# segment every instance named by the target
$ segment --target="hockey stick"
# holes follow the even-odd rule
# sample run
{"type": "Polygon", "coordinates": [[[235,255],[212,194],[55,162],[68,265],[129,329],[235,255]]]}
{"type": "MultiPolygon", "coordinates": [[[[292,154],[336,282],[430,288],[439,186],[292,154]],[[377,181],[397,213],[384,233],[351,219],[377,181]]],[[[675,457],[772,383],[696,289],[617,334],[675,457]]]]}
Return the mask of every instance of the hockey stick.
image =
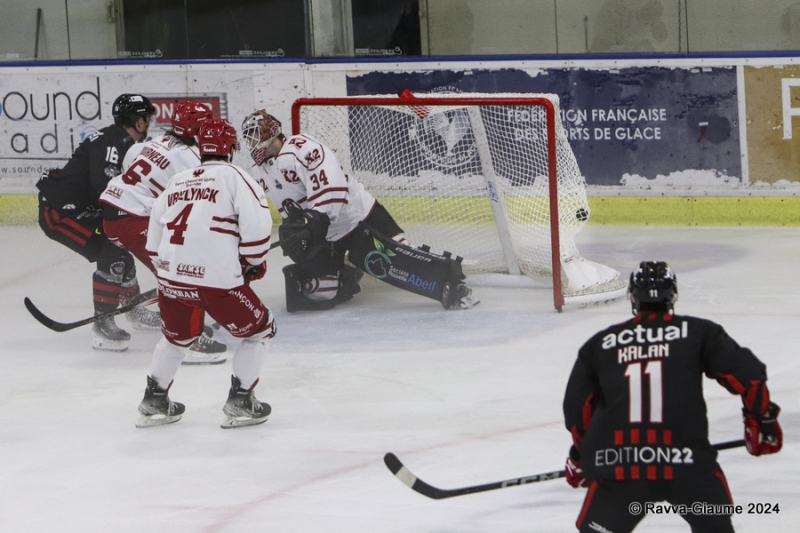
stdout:
{"type": "MultiPolygon", "coordinates": [[[[140,295],[136,300],[129,304],[119,308],[111,312],[95,316],[74,322],[68,323],[59,322],[52,319],[47,316],[38,309],[28,297],[24,297],[24,304],[27,309],[35,319],[48,328],[57,332],[65,332],[94,322],[100,319],[125,313],[140,305],[149,305],[157,301],[157,289],[153,289],[140,295]]],[[[270,250],[280,246],[280,242],[271,243],[270,250]]]]}
{"type": "Polygon", "coordinates": [[[74,322],[66,323],[56,321],[48,317],[38,309],[28,297],[25,297],[24,302],[26,308],[36,320],[48,328],[57,332],[64,332],[89,324],[93,323],[97,320],[125,313],[140,305],[148,305],[157,302],[157,289],[151,289],[141,295],[131,303],[115,310],[111,312],[95,316],[74,322]]]}
{"type": "MultiPolygon", "coordinates": [[[[433,486],[416,477],[393,453],[387,453],[384,457],[384,462],[390,471],[402,482],[420,494],[436,500],[475,493],[555,479],[565,477],[564,469],[530,476],[509,479],[502,481],[453,489],[441,489],[433,486]]],[[[737,440],[713,444],[712,448],[718,451],[733,448],[745,446],[745,440],[737,440]]]]}

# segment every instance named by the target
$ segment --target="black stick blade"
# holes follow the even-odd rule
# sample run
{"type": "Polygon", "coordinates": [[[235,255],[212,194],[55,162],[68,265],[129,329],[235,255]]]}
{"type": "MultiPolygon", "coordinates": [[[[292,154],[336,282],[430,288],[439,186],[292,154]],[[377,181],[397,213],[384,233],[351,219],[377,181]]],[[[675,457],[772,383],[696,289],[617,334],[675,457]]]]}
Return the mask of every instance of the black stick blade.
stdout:
{"type": "Polygon", "coordinates": [[[135,301],[125,306],[118,308],[112,312],[99,315],[95,315],[78,321],[67,323],[56,321],[48,317],[37,308],[29,298],[25,297],[24,304],[27,309],[35,319],[45,326],[54,331],[59,332],[65,332],[94,322],[105,317],[118,315],[127,312],[140,305],[148,305],[157,301],[157,289],[153,289],[141,294],[135,301]]]}
{"type": "Polygon", "coordinates": [[[33,303],[28,297],[24,297],[24,304],[27,309],[34,318],[46,327],[52,330],[59,332],[68,331],[66,330],[72,329],[65,324],[59,323],[51,319],[42,313],[33,303]]]}
{"type": "Polygon", "coordinates": [[[417,478],[411,471],[407,469],[397,457],[392,453],[387,453],[384,457],[384,462],[389,470],[402,482],[413,490],[430,498],[435,499],[441,499],[457,495],[459,494],[447,494],[452,491],[443,490],[432,486],[417,478]]]}

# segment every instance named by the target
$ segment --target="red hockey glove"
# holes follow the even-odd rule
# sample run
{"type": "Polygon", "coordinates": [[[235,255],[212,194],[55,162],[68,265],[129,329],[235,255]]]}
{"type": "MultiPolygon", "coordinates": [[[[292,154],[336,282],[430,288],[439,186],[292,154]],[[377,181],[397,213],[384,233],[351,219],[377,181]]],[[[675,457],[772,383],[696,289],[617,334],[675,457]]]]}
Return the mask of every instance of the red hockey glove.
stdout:
{"type": "Polygon", "coordinates": [[[766,413],[760,416],[747,411],[743,409],[745,430],[744,433],[746,448],[751,455],[757,456],[768,454],[776,453],[781,450],[783,437],[781,427],[777,420],[780,408],[777,404],[770,402],[766,413]]]}
{"type": "Polygon", "coordinates": [[[259,265],[252,265],[242,258],[240,258],[240,263],[242,266],[242,274],[246,281],[251,282],[260,279],[264,277],[267,271],[267,267],[266,260],[259,265]]]}
{"type": "Polygon", "coordinates": [[[580,454],[574,445],[570,449],[569,454],[566,461],[565,470],[567,482],[574,488],[582,487],[583,488],[588,487],[589,481],[583,477],[583,472],[580,465],[580,454]]]}

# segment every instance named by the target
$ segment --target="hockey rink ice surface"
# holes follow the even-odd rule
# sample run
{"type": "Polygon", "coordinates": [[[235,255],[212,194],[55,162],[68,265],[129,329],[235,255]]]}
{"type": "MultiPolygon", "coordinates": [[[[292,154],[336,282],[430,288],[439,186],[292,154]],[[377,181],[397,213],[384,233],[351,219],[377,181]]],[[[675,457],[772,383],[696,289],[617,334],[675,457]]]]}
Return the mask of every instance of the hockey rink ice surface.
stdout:
{"type": "MultiPolygon", "coordinates": [[[[44,236],[38,227],[1,227],[0,314],[3,335],[0,362],[0,531],[63,533],[250,533],[496,533],[571,532],[585,493],[560,479],[435,501],[416,493],[396,479],[383,464],[384,453],[394,452],[416,476],[437,487],[458,488],[562,469],[570,443],[561,412],[564,388],[579,346],[595,332],[631,316],[627,300],[555,313],[549,289],[474,288],[482,303],[471,311],[445,312],[439,304],[370,280],[355,299],[329,312],[288,314],[285,310],[281,267],[287,262],[276,249],[270,255],[270,272],[253,286],[275,314],[279,330],[255,392],[274,409],[266,425],[230,430],[219,429],[231,374],[231,365],[180,367],[169,395],[187,406],[178,424],[142,430],[134,427],[158,331],[133,331],[130,351],[118,354],[91,351],[91,325],[63,333],[52,332],[33,320],[22,304],[26,296],[52,318],[69,323],[91,315],[91,264],[44,236]]],[[[780,514],[733,516],[737,532],[798,532],[800,523],[800,228],[589,227],[578,238],[582,256],[619,269],[626,278],[640,260],[666,260],[676,269],[680,293],[677,312],[713,319],[767,363],[772,397],[780,406],[785,442],[780,454],[755,458],[741,448],[719,452],[736,504],[779,503],[780,514]]],[[[742,438],[741,401],[710,379],[705,380],[712,443],[742,438]]],[[[689,532],[688,526],[676,515],[646,517],[636,532],[689,532]]],[[[153,276],[139,267],[142,290],[154,287],[153,276]]]]}

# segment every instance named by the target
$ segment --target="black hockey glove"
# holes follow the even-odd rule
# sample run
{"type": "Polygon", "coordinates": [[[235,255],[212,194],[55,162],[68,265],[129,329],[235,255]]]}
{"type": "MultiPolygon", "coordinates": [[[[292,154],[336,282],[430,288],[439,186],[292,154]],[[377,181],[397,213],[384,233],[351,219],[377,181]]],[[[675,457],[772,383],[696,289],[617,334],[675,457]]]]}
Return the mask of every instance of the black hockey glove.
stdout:
{"type": "Polygon", "coordinates": [[[319,252],[321,248],[327,245],[326,238],[330,220],[326,214],[310,209],[303,210],[295,201],[286,199],[283,204],[287,217],[279,227],[279,237],[284,256],[288,256],[296,263],[301,263],[311,258],[319,252]]]}
{"type": "Polygon", "coordinates": [[[756,456],[768,454],[777,453],[782,447],[783,436],[781,427],[777,419],[780,412],[780,407],[776,404],[770,401],[767,411],[762,415],[756,415],[743,408],[746,448],[750,454],[756,456]]]}

